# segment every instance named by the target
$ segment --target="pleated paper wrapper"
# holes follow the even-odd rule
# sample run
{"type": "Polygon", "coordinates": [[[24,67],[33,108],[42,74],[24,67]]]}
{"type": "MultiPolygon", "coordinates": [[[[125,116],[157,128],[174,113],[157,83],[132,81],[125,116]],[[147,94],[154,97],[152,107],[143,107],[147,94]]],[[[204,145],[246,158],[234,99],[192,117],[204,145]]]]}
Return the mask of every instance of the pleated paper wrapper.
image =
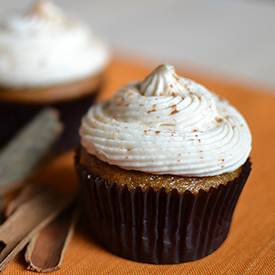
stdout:
{"type": "Polygon", "coordinates": [[[196,196],[187,190],[181,195],[175,190],[168,193],[163,188],[156,192],[151,186],[145,193],[139,187],[130,192],[126,185],[119,187],[116,183],[108,184],[105,180],[95,176],[80,165],[76,156],[76,168],[80,182],[84,204],[91,234],[96,241],[109,251],[117,255],[134,261],[155,264],[174,264],[197,260],[210,254],[220,247],[227,237],[229,230],[234,210],[241,192],[252,168],[249,160],[244,164],[240,176],[225,185],[221,185],[216,189],[211,187],[208,193],[201,189],[196,196]]]}
{"type": "Polygon", "coordinates": [[[96,92],[91,95],[78,99],[72,101],[68,101],[51,104],[40,104],[22,103],[4,102],[0,102],[0,147],[6,143],[44,107],[49,106],[58,110],[60,114],[60,118],[64,125],[65,125],[63,133],[59,143],[61,143],[56,146],[61,147],[65,147],[61,149],[73,148],[79,144],[80,140],[78,132],[78,129],[80,126],[81,119],[87,111],[89,107],[93,104],[95,98],[96,92]]]}

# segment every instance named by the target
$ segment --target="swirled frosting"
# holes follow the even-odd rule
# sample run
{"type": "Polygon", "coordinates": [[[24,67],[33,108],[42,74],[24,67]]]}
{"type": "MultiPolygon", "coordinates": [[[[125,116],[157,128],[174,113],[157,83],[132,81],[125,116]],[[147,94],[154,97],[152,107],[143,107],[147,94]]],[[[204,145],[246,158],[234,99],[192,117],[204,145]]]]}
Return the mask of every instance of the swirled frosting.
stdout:
{"type": "Polygon", "coordinates": [[[69,16],[49,1],[39,1],[34,6],[27,14],[10,16],[0,25],[0,85],[10,87],[40,87],[73,82],[100,73],[106,66],[110,58],[110,50],[106,43],[98,37],[84,24],[79,20],[69,16]]]}
{"type": "Polygon", "coordinates": [[[211,176],[233,171],[246,162],[251,150],[251,136],[249,128],[245,120],[239,112],[225,100],[212,93],[203,86],[191,80],[181,77],[176,74],[173,66],[165,64],[158,67],[142,83],[132,83],[122,88],[115,94],[114,98],[91,107],[83,120],[80,128],[81,142],[88,152],[109,163],[125,169],[131,169],[156,174],[168,174],[184,176],[211,176]]]}

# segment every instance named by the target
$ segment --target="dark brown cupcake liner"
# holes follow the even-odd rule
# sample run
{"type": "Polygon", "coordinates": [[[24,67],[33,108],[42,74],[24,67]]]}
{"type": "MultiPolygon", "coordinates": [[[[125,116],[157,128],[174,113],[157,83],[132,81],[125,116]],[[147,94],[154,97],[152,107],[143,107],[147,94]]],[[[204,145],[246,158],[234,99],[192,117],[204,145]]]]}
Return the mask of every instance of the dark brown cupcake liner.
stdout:
{"type": "Polygon", "coordinates": [[[89,95],[83,98],[77,99],[70,101],[62,102],[54,104],[32,104],[24,103],[0,102],[0,147],[10,140],[15,134],[37,114],[42,108],[50,106],[56,109],[60,112],[60,119],[64,125],[64,130],[61,137],[56,145],[59,149],[69,149],[79,145],[80,139],[78,132],[79,126],[80,128],[81,119],[87,111],[89,107],[93,104],[97,91],[96,91],[89,95]]]}
{"type": "Polygon", "coordinates": [[[175,189],[168,194],[163,188],[156,193],[151,186],[145,193],[138,187],[133,191],[129,191],[127,186],[120,187],[115,183],[109,184],[104,180],[94,176],[82,166],[76,157],[76,168],[80,182],[85,206],[92,236],[105,248],[115,254],[134,261],[156,264],[173,264],[197,260],[210,254],[220,247],[228,235],[234,209],[240,194],[251,170],[251,162],[247,160],[239,177],[228,183],[217,188],[210,188],[209,193],[202,190],[196,195],[186,190],[181,196],[175,189]]]}

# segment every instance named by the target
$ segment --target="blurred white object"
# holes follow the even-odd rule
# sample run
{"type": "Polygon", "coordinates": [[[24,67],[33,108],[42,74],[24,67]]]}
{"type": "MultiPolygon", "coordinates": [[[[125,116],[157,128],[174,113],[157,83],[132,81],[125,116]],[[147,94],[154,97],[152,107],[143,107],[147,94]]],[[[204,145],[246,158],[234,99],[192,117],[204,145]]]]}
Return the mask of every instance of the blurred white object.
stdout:
{"type": "Polygon", "coordinates": [[[77,81],[89,77],[95,76],[101,73],[106,67],[110,59],[109,47],[98,37],[80,20],[72,17],[50,1],[37,1],[29,7],[27,11],[13,15],[7,16],[8,18],[0,21],[0,81],[1,85],[9,87],[44,87],[77,81]]]}

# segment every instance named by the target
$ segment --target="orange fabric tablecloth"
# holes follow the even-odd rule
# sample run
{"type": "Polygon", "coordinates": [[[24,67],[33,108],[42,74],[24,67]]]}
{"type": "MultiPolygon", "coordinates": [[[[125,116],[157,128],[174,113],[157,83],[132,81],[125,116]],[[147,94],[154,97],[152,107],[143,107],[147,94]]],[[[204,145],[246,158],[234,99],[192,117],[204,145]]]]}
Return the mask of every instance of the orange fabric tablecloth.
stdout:
{"type": "MultiPolygon", "coordinates": [[[[113,255],[94,243],[88,236],[83,226],[78,227],[70,244],[61,270],[55,272],[56,275],[67,274],[75,274],[79,275],[90,274],[194,274],[275,274],[275,145],[275,97],[266,93],[267,89],[262,88],[259,94],[259,87],[241,84],[233,81],[215,78],[209,74],[204,74],[182,68],[176,68],[177,73],[193,79],[226,98],[239,109],[250,125],[253,137],[253,147],[251,157],[252,163],[252,171],[238,202],[229,234],[227,240],[217,251],[205,258],[194,262],[172,265],[152,265],[133,262],[113,255]]],[[[151,72],[158,63],[151,66],[138,64],[138,62],[115,59],[107,71],[105,87],[99,95],[98,101],[108,98],[122,85],[134,79],[141,80],[151,72]]],[[[41,174],[42,180],[63,189],[77,186],[77,181],[73,166],[73,152],[68,152],[57,159],[41,174]]],[[[7,275],[24,274],[35,274],[27,269],[21,252],[11,263],[3,273],[7,275]]]]}

